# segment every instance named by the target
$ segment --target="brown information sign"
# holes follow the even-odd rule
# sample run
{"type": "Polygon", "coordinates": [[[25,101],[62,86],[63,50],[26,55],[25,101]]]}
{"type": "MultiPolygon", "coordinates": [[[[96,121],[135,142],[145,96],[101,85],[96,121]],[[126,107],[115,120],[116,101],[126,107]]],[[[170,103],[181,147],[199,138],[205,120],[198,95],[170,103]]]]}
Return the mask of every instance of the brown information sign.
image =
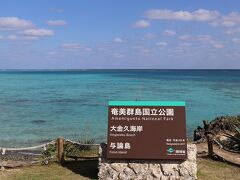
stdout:
{"type": "Polygon", "coordinates": [[[177,159],[186,159],[187,157],[186,121],[185,110],[185,102],[145,101],[109,101],[108,120],[108,138],[107,159],[166,159],[172,160],[177,159]]]}

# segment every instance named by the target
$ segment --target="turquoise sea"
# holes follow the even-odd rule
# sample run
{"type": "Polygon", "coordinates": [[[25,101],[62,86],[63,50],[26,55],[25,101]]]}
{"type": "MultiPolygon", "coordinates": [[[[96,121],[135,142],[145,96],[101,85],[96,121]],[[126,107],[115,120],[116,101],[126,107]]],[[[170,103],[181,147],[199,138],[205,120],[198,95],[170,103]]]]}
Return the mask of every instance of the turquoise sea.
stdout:
{"type": "Polygon", "coordinates": [[[0,146],[15,146],[19,147],[29,145],[33,145],[53,139],[59,136],[73,139],[90,138],[95,138],[97,142],[101,142],[106,141],[107,129],[107,105],[109,100],[144,100],[173,101],[186,101],[187,122],[188,136],[192,136],[194,128],[201,124],[203,119],[212,120],[215,116],[228,115],[235,115],[240,114],[240,70],[84,70],[62,71],[2,71],[0,73],[0,146]]]}

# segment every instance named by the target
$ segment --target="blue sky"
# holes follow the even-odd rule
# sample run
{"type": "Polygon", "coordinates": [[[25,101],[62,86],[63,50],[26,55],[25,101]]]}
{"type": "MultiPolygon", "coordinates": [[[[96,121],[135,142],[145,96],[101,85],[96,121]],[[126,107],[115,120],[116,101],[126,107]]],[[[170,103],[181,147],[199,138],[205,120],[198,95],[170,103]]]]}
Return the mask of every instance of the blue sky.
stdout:
{"type": "Polygon", "coordinates": [[[9,0],[1,2],[0,11],[0,69],[68,69],[131,68],[143,68],[172,69],[182,68],[186,69],[197,68],[203,69],[207,68],[214,69],[240,69],[240,1],[203,0],[199,1],[188,0],[182,1],[170,0],[166,1],[148,0],[123,0],[119,1],[107,0],[98,1],[82,0],[43,0],[39,1],[27,0],[9,0]]]}

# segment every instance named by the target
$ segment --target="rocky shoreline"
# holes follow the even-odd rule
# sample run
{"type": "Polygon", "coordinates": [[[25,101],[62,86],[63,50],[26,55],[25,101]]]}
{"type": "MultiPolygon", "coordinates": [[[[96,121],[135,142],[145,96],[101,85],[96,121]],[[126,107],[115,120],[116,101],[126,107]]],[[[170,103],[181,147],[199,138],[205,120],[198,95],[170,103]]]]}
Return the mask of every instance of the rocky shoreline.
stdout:
{"type": "Polygon", "coordinates": [[[221,116],[216,118],[210,122],[203,120],[203,126],[198,126],[196,130],[194,130],[194,139],[193,137],[194,142],[197,146],[198,150],[198,157],[206,156],[209,155],[209,143],[213,144],[212,145],[212,149],[213,153],[210,158],[212,158],[233,164],[239,166],[240,166],[240,116],[221,116]],[[209,137],[211,137],[211,142],[209,142],[209,137]]]}
{"type": "Polygon", "coordinates": [[[208,120],[203,120],[203,127],[199,126],[198,126],[196,130],[194,130],[194,134],[193,141],[196,143],[206,142],[207,138],[207,135],[210,134],[215,138],[216,143],[220,143],[218,145],[230,150],[240,152],[240,116],[221,116],[216,118],[210,122],[206,121],[208,120]]]}

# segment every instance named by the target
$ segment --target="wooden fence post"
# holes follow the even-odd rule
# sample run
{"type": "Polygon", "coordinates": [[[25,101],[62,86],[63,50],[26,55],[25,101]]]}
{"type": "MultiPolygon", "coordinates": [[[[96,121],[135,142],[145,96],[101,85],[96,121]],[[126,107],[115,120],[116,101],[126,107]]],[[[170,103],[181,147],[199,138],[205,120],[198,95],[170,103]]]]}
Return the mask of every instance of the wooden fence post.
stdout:
{"type": "Polygon", "coordinates": [[[213,152],[213,136],[210,134],[208,134],[207,137],[208,149],[208,153],[209,157],[213,157],[214,153],[213,152]]]}
{"type": "Polygon", "coordinates": [[[60,163],[63,163],[64,161],[64,138],[63,137],[59,137],[57,140],[57,158],[60,163]]]}

